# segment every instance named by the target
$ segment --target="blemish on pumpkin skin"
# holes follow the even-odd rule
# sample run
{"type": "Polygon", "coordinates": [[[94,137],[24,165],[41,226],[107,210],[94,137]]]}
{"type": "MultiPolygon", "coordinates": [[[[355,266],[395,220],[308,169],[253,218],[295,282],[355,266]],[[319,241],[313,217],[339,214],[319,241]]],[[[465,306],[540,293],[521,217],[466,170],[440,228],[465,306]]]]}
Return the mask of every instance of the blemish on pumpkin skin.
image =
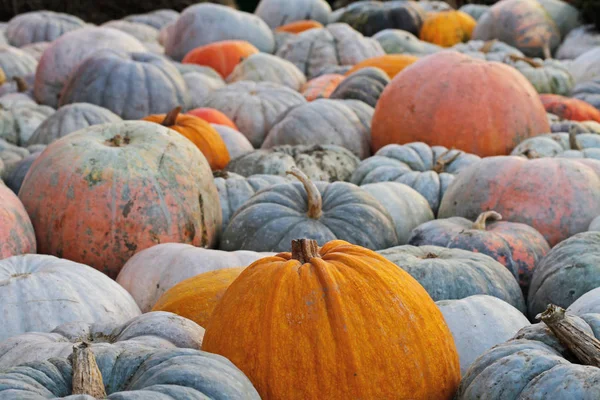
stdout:
{"type": "Polygon", "coordinates": [[[122,214],[126,219],[130,213],[133,206],[133,200],[129,200],[125,205],[123,209],[122,214]]]}

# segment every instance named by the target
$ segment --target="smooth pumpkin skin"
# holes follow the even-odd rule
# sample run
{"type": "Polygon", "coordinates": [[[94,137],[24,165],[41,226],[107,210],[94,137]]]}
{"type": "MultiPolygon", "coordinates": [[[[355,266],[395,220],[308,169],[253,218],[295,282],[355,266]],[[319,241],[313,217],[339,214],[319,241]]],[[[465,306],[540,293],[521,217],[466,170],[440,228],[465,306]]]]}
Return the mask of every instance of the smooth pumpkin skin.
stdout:
{"type": "Polygon", "coordinates": [[[232,160],[241,156],[248,153],[252,152],[254,148],[248,139],[242,133],[235,129],[231,128],[227,126],[215,124],[210,125],[218,132],[226,146],[228,150],[230,157],[232,160]]]}
{"type": "Polygon", "coordinates": [[[194,64],[208,66],[212,68],[220,74],[223,78],[227,78],[237,65],[245,58],[249,57],[250,55],[259,53],[258,49],[250,43],[242,40],[225,40],[198,47],[188,52],[181,62],[184,64],[194,64]]]}
{"type": "Polygon", "coordinates": [[[391,80],[399,73],[407,67],[417,61],[420,58],[410,55],[392,54],[376,57],[365,60],[353,66],[345,75],[348,76],[364,68],[371,67],[376,67],[386,72],[386,73],[391,80]]]}
{"type": "Polygon", "coordinates": [[[6,45],[0,45],[0,66],[6,79],[9,80],[18,77],[24,77],[30,74],[35,74],[38,62],[35,58],[22,49],[6,45]]]}
{"type": "MultiPolygon", "coordinates": [[[[166,126],[178,132],[188,139],[202,152],[209,164],[212,170],[218,170],[224,168],[230,160],[229,152],[224,142],[218,132],[206,121],[193,115],[179,115],[176,116],[176,120],[174,124],[166,126]]],[[[142,120],[162,124],[168,114],[158,114],[146,117],[142,120]]]]}
{"type": "Polygon", "coordinates": [[[585,101],[552,94],[541,94],[540,98],[547,112],[553,113],[563,119],[578,121],[593,121],[600,122],[600,110],[585,101]]]}
{"type": "Polygon", "coordinates": [[[450,47],[458,43],[470,40],[472,33],[475,28],[477,21],[467,14],[461,11],[451,10],[453,11],[443,11],[432,13],[428,13],[426,17],[420,32],[420,39],[444,47],[450,47]]]}
{"type": "Polygon", "coordinates": [[[225,292],[231,284],[241,273],[247,267],[236,267],[217,270],[204,273],[185,280],[174,286],[162,295],[153,307],[151,311],[165,311],[173,313],[193,321],[203,327],[207,325],[215,308],[222,298],[225,292]]]}
{"type": "Polygon", "coordinates": [[[559,158],[543,158],[531,160],[522,157],[510,156],[508,157],[490,157],[472,165],[460,173],[446,192],[440,207],[438,217],[445,218],[459,216],[474,220],[483,211],[494,210],[500,213],[506,221],[524,223],[538,230],[546,239],[551,246],[577,233],[586,231],[592,219],[600,214],[600,179],[598,175],[599,161],[587,159],[583,161],[559,158]]]}
{"type": "Polygon", "coordinates": [[[482,156],[487,156],[508,154],[522,140],[536,134],[548,132],[550,128],[544,108],[535,89],[518,71],[506,65],[479,60],[451,51],[434,54],[421,59],[398,74],[386,88],[378,101],[372,123],[372,147],[374,152],[391,143],[402,144],[417,141],[454,148],[482,156]]]}
{"type": "Polygon", "coordinates": [[[312,20],[323,24],[327,24],[331,11],[331,5],[325,0],[295,0],[292,2],[285,0],[260,0],[254,12],[258,16],[268,24],[271,29],[275,29],[281,25],[297,22],[304,22],[301,20],[312,20]]]}
{"type": "Polygon", "coordinates": [[[259,260],[244,270],[228,289],[212,315],[204,337],[203,350],[225,355],[249,377],[263,399],[348,399],[353,398],[376,399],[451,399],[460,379],[458,358],[453,340],[440,312],[420,285],[408,275],[376,253],[343,241],[336,240],[326,243],[319,251],[319,257],[310,258],[304,263],[293,259],[289,252],[259,260]],[[379,329],[372,329],[374,315],[379,329]],[[255,321],[270,321],[266,325],[255,321]]]}
{"type": "Polygon", "coordinates": [[[209,123],[227,126],[231,128],[239,131],[239,130],[232,120],[223,113],[217,109],[204,107],[199,107],[186,112],[186,114],[195,116],[209,123]]]}
{"type": "Polygon", "coordinates": [[[174,10],[168,9],[160,9],[141,14],[135,14],[127,16],[123,19],[127,21],[139,23],[147,25],[155,28],[160,30],[167,25],[176,21],[179,17],[180,13],[174,10]]]}
{"type": "Polygon", "coordinates": [[[322,98],[328,98],[345,78],[345,76],[340,74],[325,74],[312,79],[305,83],[300,90],[300,91],[307,101],[313,101],[322,98]]]}
{"type": "Polygon", "coordinates": [[[274,32],[285,32],[295,34],[297,34],[313,28],[324,28],[323,24],[317,21],[311,20],[300,20],[283,25],[276,28],[274,32]]]}
{"type": "Polygon", "coordinates": [[[242,61],[227,78],[228,83],[244,80],[249,80],[257,82],[261,82],[266,81],[281,84],[294,90],[299,91],[306,82],[306,78],[299,68],[291,62],[271,54],[259,53],[250,56],[242,61]]]}
{"type": "Polygon", "coordinates": [[[6,258],[16,255],[36,252],[36,244],[35,233],[30,219],[23,205],[17,196],[6,186],[0,180],[0,259],[6,258]]]}
{"type": "Polygon", "coordinates": [[[589,313],[600,313],[600,287],[589,291],[584,294],[576,300],[566,310],[577,315],[581,315],[589,313]]]}
{"type": "Polygon", "coordinates": [[[44,10],[22,13],[14,17],[7,23],[5,35],[9,43],[13,46],[18,47],[22,47],[29,44],[41,42],[51,42],[67,32],[85,27],[85,22],[81,19],[73,15],[44,10]]]}
{"type": "Polygon", "coordinates": [[[570,94],[574,98],[582,100],[590,104],[596,108],[600,110],[600,76],[592,80],[584,82],[575,86],[570,94]]]}
{"type": "Polygon", "coordinates": [[[443,48],[434,44],[423,41],[411,33],[400,29],[386,29],[379,32],[373,36],[373,39],[377,40],[387,54],[402,54],[425,55],[431,54],[443,50],[443,48]]]}

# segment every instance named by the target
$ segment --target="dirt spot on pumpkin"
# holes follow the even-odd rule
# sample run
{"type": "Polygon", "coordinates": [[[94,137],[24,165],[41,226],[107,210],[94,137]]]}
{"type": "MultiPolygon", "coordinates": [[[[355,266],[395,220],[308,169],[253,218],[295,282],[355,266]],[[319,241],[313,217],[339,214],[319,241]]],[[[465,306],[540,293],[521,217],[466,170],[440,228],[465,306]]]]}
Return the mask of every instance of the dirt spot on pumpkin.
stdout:
{"type": "Polygon", "coordinates": [[[123,209],[122,214],[125,218],[127,218],[131,211],[133,204],[133,200],[129,200],[126,204],[123,209]]]}

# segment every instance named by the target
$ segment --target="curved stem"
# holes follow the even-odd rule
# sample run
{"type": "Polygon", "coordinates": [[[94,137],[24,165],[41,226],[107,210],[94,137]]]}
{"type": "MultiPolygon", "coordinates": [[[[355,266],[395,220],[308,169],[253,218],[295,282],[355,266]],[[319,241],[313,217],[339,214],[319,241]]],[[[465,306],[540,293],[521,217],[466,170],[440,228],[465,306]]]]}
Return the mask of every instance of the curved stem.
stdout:
{"type": "Polygon", "coordinates": [[[316,240],[308,239],[298,239],[292,241],[292,258],[299,261],[303,264],[307,263],[312,258],[320,257],[318,250],[318,244],[316,240]]]}
{"type": "Polygon", "coordinates": [[[17,76],[13,78],[17,86],[17,89],[19,93],[23,93],[29,90],[29,86],[26,82],[22,77],[17,76]]]}
{"type": "Polygon", "coordinates": [[[485,230],[486,228],[486,224],[488,220],[497,221],[502,220],[502,216],[498,212],[492,211],[488,211],[481,213],[472,225],[471,229],[480,230],[485,230]]]}
{"type": "Polygon", "coordinates": [[[178,117],[183,107],[179,106],[178,106],[166,114],[165,118],[161,124],[164,126],[169,127],[175,125],[178,117]]]}
{"type": "Polygon", "coordinates": [[[497,39],[492,39],[494,40],[489,40],[485,42],[484,43],[482,47],[481,47],[479,51],[485,54],[489,53],[494,45],[497,41],[497,39]]]}
{"type": "Polygon", "coordinates": [[[531,66],[535,68],[542,68],[543,66],[544,65],[528,57],[518,56],[512,54],[508,56],[511,60],[515,62],[517,61],[521,61],[525,62],[531,66]]]}
{"type": "Polygon", "coordinates": [[[545,59],[551,59],[552,57],[551,51],[549,45],[549,43],[548,43],[544,45],[543,50],[543,54],[545,59]]]}
{"type": "Polygon", "coordinates": [[[319,219],[322,214],[322,198],[320,192],[316,186],[301,170],[296,167],[292,167],[286,174],[292,175],[298,179],[303,185],[307,193],[308,201],[308,210],[307,214],[310,218],[315,219],[319,219]]]}
{"type": "Polygon", "coordinates": [[[455,149],[448,149],[446,152],[442,153],[436,161],[436,162],[433,168],[433,171],[439,174],[440,173],[444,172],[447,165],[451,164],[453,162],[460,156],[462,152],[461,151],[457,151],[453,156],[448,159],[444,160],[443,157],[450,153],[450,152],[455,149]]]}
{"type": "Polygon", "coordinates": [[[72,394],[83,394],[91,396],[95,398],[105,398],[107,397],[102,379],[102,376],[99,369],[94,355],[90,348],[89,344],[84,342],[73,345],[72,364],[73,371],[72,384],[72,394]]]}
{"type": "Polygon", "coordinates": [[[577,139],[577,129],[572,125],[570,126],[568,136],[569,134],[569,146],[571,150],[583,150],[583,148],[577,139]]]}

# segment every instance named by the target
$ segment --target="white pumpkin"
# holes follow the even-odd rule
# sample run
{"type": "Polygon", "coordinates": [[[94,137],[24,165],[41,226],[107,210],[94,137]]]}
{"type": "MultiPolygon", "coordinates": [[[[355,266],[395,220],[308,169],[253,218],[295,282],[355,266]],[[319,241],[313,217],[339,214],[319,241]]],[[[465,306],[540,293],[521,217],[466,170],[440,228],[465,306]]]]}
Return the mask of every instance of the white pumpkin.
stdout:
{"type": "Polygon", "coordinates": [[[597,46],[579,56],[569,64],[569,69],[574,79],[576,84],[578,84],[592,80],[600,76],[600,46],[597,46]]]}
{"type": "Polygon", "coordinates": [[[569,306],[567,310],[577,315],[581,315],[591,313],[600,313],[600,288],[596,288],[584,294],[576,300],[569,306]]]}
{"type": "Polygon", "coordinates": [[[8,23],[6,30],[6,36],[10,44],[17,47],[22,47],[29,44],[41,42],[51,42],[67,32],[85,27],[85,22],[79,18],[72,15],[43,10],[44,11],[34,11],[20,14],[12,18],[8,23]]]}
{"type": "Polygon", "coordinates": [[[249,56],[236,66],[232,73],[226,78],[229,83],[244,80],[258,82],[272,82],[286,86],[294,90],[299,91],[306,82],[306,78],[302,72],[291,62],[270,54],[258,53],[249,56]]]}
{"type": "Polygon", "coordinates": [[[286,24],[302,20],[314,20],[327,25],[331,12],[331,6],[324,0],[296,0],[292,1],[284,0],[261,0],[254,13],[262,19],[273,29],[286,24]]]}

